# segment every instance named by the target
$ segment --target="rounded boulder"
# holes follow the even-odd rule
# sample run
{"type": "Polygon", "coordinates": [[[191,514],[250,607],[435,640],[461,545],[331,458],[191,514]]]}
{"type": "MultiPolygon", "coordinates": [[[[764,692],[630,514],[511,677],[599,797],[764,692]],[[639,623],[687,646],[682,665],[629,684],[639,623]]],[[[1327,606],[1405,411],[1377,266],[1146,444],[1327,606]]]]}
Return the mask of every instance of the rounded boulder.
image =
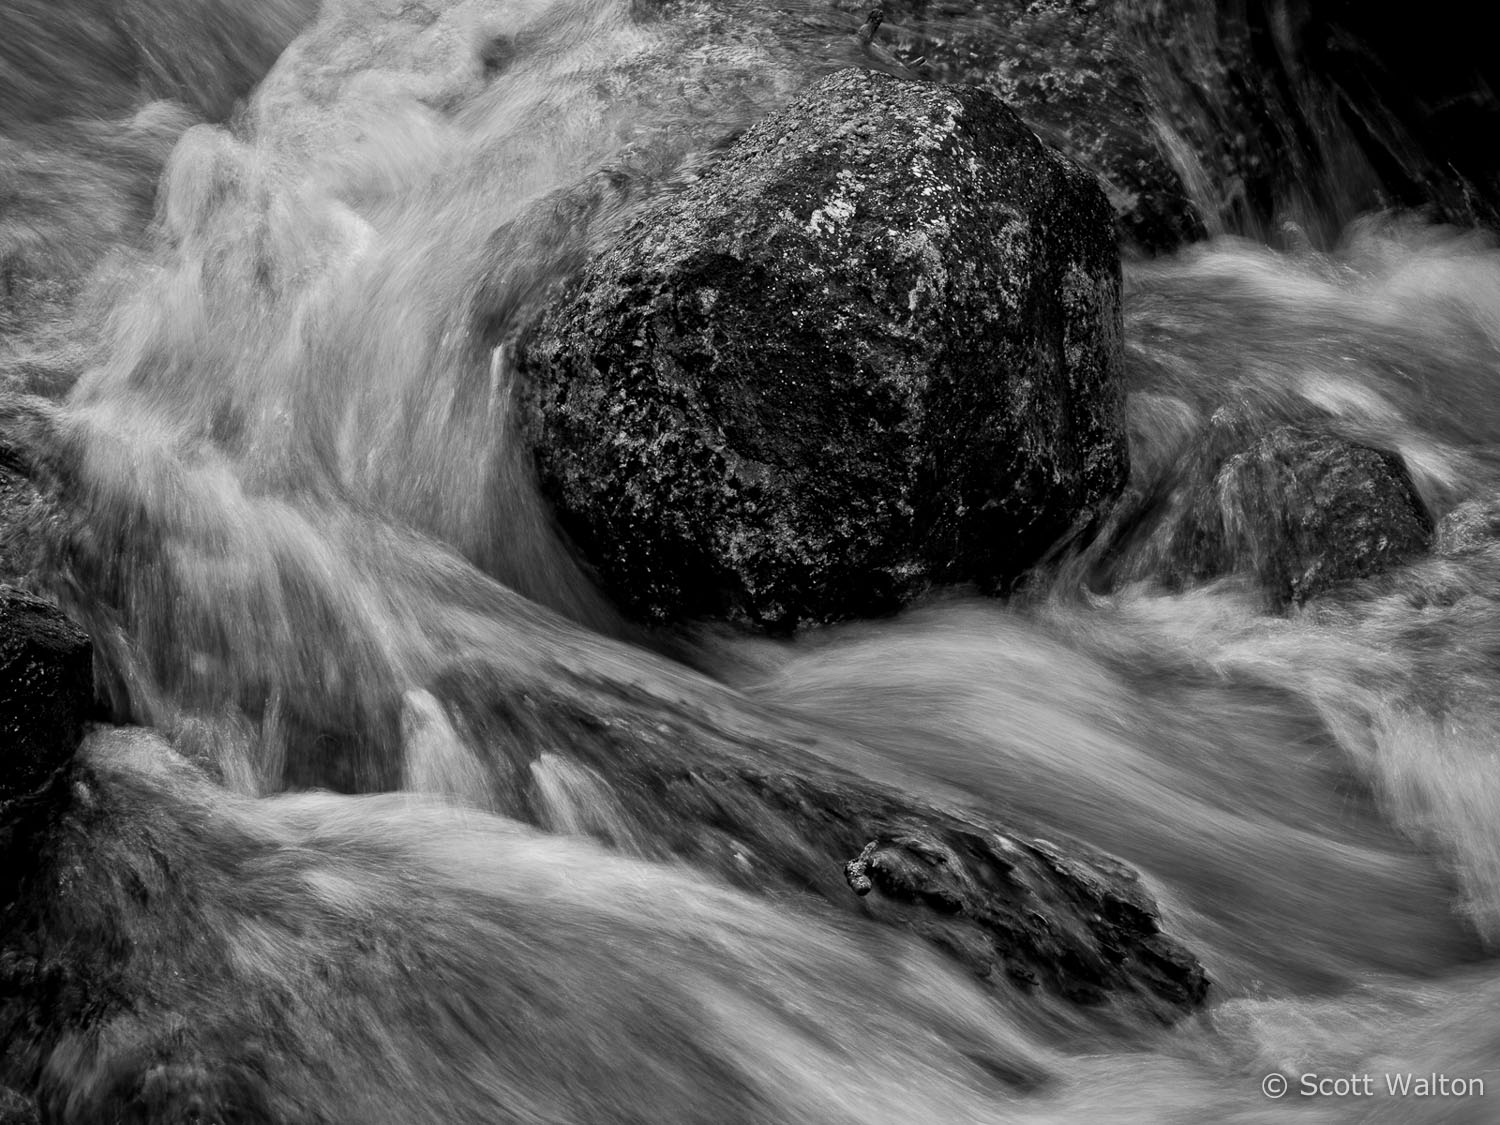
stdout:
{"type": "Polygon", "coordinates": [[[640,215],[520,341],[524,421],[543,489],[563,526],[615,599],[642,620],[720,618],[780,633],[806,623],[889,612],[937,584],[972,583],[993,591],[1015,580],[1061,535],[1092,518],[1125,481],[1119,262],[1111,208],[1095,180],[1042,142],[989,93],[849,69],[830,76],[752,128],[692,186],[640,215]]]}

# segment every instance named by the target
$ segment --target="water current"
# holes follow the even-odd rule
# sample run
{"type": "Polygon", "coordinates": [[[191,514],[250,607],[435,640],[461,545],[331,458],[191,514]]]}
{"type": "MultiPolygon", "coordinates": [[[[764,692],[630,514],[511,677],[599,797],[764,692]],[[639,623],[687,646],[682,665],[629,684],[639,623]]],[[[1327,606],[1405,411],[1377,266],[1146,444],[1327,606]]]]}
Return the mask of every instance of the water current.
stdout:
{"type": "MultiPolygon", "coordinates": [[[[30,474],[54,497],[34,578],[94,635],[104,695],[117,722],[89,736],[96,767],[174,841],[173,864],[214,868],[217,847],[266,853],[257,885],[212,884],[212,956],[166,923],[137,935],[204,983],[182,1010],[276,1009],[235,1120],[691,1122],[1270,1121],[1500,1121],[1500,543],[1437,555],[1280,611],[1243,575],[1173,591],[1148,580],[1159,537],[1131,538],[1104,582],[1064,556],[1007,602],[948,591],[894,619],[851,623],[784,639],[644,633],[618,616],[556,533],[511,425],[510,329],[639,207],[687,182],[726,139],[830,69],[862,60],[847,37],[859,15],[812,5],[762,20],[750,8],[581,0],[327,0],[319,14],[285,3],[200,30],[145,4],[130,11],[186,36],[189,69],[162,61],[154,100],[117,89],[85,33],[32,33],[33,67],[4,89],[11,198],[0,236],[17,280],[8,325],[0,431],[30,474]],[[737,732],[816,730],[824,758],[938,803],[991,810],[1117,855],[1142,873],[1170,931],[1201,957],[1214,984],[1205,1010],[1170,1027],[984,986],[913,940],[808,900],[757,896],[649,853],[607,780],[537,722],[497,735],[474,717],[491,701],[556,693],[559,681],[613,684],[737,732]],[[432,967],[395,937],[314,984],[304,946],[339,942],[331,916],[412,918],[411,946],[459,951],[432,967]],[[1391,1093],[1411,1076],[1446,1075],[1444,1094],[1391,1093]],[[85,281],[49,305],[47,263],[85,281]],[[179,807],[215,821],[218,835],[165,824],[179,807]],[[301,1085],[276,1078],[299,1068],[342,1078],[301,1085]],[[140,199],[132,171],[164,162],[140,199]],[[50,81],[76,101],[21,95],[50,81]]],[[[1220,234],[1169,256],[1126,260],[1125,321],[1133,489],[1169,481],[1219,411],[1257,428],[1300,422],[1399,455],[1434,518],[1500,490],[1500,256],[1490,236],[1385,212],[1347,217],[1335,238],[1220,234]]],[[[46,1106],[71,1121],[103,1079],[81,1037],[36,1078],[46,1106]]]]}

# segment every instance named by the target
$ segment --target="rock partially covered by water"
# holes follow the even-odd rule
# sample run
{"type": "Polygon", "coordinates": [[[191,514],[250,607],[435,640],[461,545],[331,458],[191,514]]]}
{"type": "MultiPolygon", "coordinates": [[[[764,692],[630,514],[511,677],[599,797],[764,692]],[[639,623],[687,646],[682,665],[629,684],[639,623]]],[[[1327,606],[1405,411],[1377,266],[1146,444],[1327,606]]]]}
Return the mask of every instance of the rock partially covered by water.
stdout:
{"type": "Polygon", "coordinates": [[[522,353],[530,375],[529,422],[542,482],[564,525],[620,602],[643,618],[727,617],[773,630],[893,609],[934,584],[974,581],[992,589],[1019,575],[1061,534],[1113,496],[1124,481],[1126,450],[1121,426],[1119,268],[1109,204],[1091,177],[1046,147],[992,94],[843,70],[750,130],[698,184],[638,220],[534,330],[522,353]]]}
{"type": "Polygon", "coordinates": [[[81,739],[82,725],[93,701],[92,646],[89,638],[53,605],[8,586],[0,586],[0,732],[4,743],[0,750],[0,813],[12,802],[31,796],[69,761],[81,739]]]}
{"type": "Polygon", "coordinates": [[[9,449],[0,443],[0,585],[30,588],[41,548],[40,533],[52,512],[48,501],[19,464],[14,463],[9,449]]]}
{"type": "Polygon", "coordinates": [[[790,904],[808,895],[921,938],[1005,993],[1048,993],[1081,1004],[1118,1004],[1169,1023],[1202,1004],[1211,985],[1202,963],[1167,927],[1136,871],[1076,840],[1041,840],[997,810],[947,805],[846,768],[863,752],[795,722],[787,726],[739,696],[660,699],[638,681],[625,685],[607,675],[560,672],[546,682],[531,680],[523,692],[497,694],[491,673],[456,665],[433,687],[436,697],[478,701],[463,717],[468,737],[485,746],[549,744],[567,750],[544,753],[505,782],[525,803],[512,811],[522,819],[591,834],[642,857],[705,869],[727,884],[790,904]]]}
{"type": "Polygon", "coordinates": [[[0,1125],[39,1125],[40,1119],[35,1104],[28,1098],[9,1088],[0,1087],[0,1125]]]}
{"type": "Polygon", "coordinates": [[[1218,465],[1187,498],[1182,519],[1174,526],[1167,564],[1168,577],[1182,582],[1236,572],[1255,574],[1277,604],[1299,603],[1344,581],[1373,576],[1427,549],[1434,525],[1398,457],[1326,434],[1291,426],[1278,427],[1219,460],[1213,453],[1235,429],[1223,424],[1205,440],[1205,455],[1218,465]]]}
{"type": "Polygon", "coordinates": [[[1438,522],[1433,537],[1433,554],[1445,557],[1451,557],[1486,548],[1500,536],[1500,497],[1467,500],[1458,505],[1438,522]]]}

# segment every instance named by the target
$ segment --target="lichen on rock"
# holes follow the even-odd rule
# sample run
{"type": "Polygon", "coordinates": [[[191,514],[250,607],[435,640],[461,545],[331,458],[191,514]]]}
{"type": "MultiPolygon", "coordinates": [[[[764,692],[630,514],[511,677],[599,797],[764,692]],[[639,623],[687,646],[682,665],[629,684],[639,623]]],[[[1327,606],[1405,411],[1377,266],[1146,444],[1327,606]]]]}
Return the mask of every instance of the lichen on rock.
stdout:
{"type": "Polygon", "coordinates": [[[1109,203],[1091,177],[1044,145],[993,95],[848,69],[831,76],[748,131],[700,181],[644,213],[546,314],[522,342],[526,421],[543,487],[567,530],[618,602],[644,620],[721,617],[772,630],[892,610],[936,584],[969,583],[996,590],[1022,574],[1056,538],[1109,502],[1124,481],[1126,449],[1121,424],[1119,266],[1109,203]]]}

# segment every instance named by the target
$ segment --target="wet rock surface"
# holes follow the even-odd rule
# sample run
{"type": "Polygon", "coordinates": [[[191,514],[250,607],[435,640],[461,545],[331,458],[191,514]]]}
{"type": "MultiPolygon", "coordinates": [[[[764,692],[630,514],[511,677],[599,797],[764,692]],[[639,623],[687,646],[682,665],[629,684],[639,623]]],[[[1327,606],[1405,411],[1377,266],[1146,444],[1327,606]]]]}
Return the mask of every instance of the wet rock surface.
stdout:
{"type": "Polygon", "coordinates": [[[1108,502],[1124,480],[1126,451],[1120,420],[1119,268],[1109,204],[1091,176],[1044,146],[991,94],[846,70],[823,80],[787,109],[754,126],[695,186],[641,218],[542,319],[519,353],[529,381],[526,424],[543,487],[567,530],[621,605],[645,620],[722,617],[770,630],[891,610],[936,584],[971,582],[994,589],[1017,577],[1061,534],[1108,502]]]}
{"type": "Polygon", "coordinates": [[[4,448],[0,446],[0,586],[29,587],[40,551],[39,535],[50,513],[46,500],[28,476],[10,466],[4,448]]]}
{"type": "Polygon", "coordinates": [[[1435,556],[1452,557],[1483,549],[1500,537],[1500,498],[1492,498],[1466,500],[1446,514],[1438,523],[1434,531],[1432,548],[1435,556]]]}
{"type": "Polygon", "coordinates": [[[1205,229],[1178,159],[1163,134],[1149,74],[1144,72],[1136,53],[1143,36],[1138,13],[1118,6],[1082,3],[1077,0],[979,0],[962,6],[922,0],[897,0],[886,5],[885,41],[902,46],[902,55],[920,59],[918,74],[931,80],[977,86],[998,95],[1047,141],[1101,179],[1117,215],[1121,235],[1132,245],[1151,251],[1167,250],[1202,236],[1205,229]]]}
{"type": "Polygon", "coordinates": [[[1227,411],[1214,421],[1172,473],[1121,510],[1130,529],[1113,555],[1100,548],[1095,578],[1104,576],[1107,584],[1150,577],[1177,588],[1231,574],[1253,577],[1275,607],[1298,604],[1345,582],[1374,577],[1425,552],[1433,538],[1433,523],[1398,456],[1313,429],[1286,424],[1258,435],[1227,411]]]}
{"type": "Polygon", "coordinates": [[[69,761],[82,736],[82,725],[93,702],[92,647],[89,637],[51,604],[11,587],[0,585],[0,732],[6,741],[0,767],[0,814],[9,803],[29,797],[69,761]]]}
{"type": "MultiPolygon", "coordinates": [[[[67,770],[81,741],[83,723],[92,704],[92,647],[88,637],[51,604],[8,586],[0,585],[0,931],[6,935],[5,948],[0,951],[0,996],[8,999],[14,988],[14,920],[11,909],[24,886],[35,881],[39,841],[67,803],[67,770]]],[[[18,1080],[11,1064],[14,1048],[8,1028],[0,1050],[0,1067],[7,1068],[0,1082],[0,1125],[34,1125],[41,1120],[35,1101],[4,1083],[18,1080]]]]}
{"type": "MultiPolygon", "coordinates": [[[[1050,842],[1002,815],[937,805],[836,765],[849,752],[794,723],[780,728],[712,707],[671,703],[615,682],[570,674],[518,701],[493,700],[465,716],[466,727],[480,740],[525,744],[545,733],[559,754],[597,780],[611,810],[607,818],[571,826],[656,860],[685,860],[755,894],[814,896],[884,924],[914,933],[967,967],[1001,993],[1040,991],[1086,1005],[1115,1005],[1171,1022],[1204,1003],[1211,983],[1202,965],[1179,937],[1163,930],[1158,909],[1135,871],[1105,853],[1073,840],[1050,842]]],[[[508,775],[499,785],[528,793],[521,819],[543,822],[545,799],[535,767],[508,775]]],[[[457,670],[437,686],[442,697],[477,698],[473,671],[457,670]]]]}
{"type": "MultiPolygon", "coordinates": [[[[1500,106],[1493,94],[1496,70],[1472,6],[1444,0],[1419,21],[1403,10],[1326,0],[1254,0],[1226,3],[1168,0],[1150,5],[1102,4],[1089,0],[974,0],[964,5],[933,0],[893,0],[885,6],[884,38],[926,78],[977,85],[998,94],[1048,141],[1104,179],[1126,241],[1149,252],[1162,252],[1213,232],[1279,237],[1286,222],[1302,237],[1332,243],[1342,225],[1361,212],[1398,205],[1423,207],[1454,223],[1496,225],[1497,171],[1492,138],[1500,106]]],[[[857,21],[860,4],[844,0],[845,20],[857,21]]]]}
{"type": "Polygon", "coordinates": [[[871,842],[845,866],[846,881],[857,896],[879,895],[880,908],[985,976],[999,973],[1014,987],[1044,985],[1081,1004],[1103,1003],[1125,978],[1159,998],[1186,1009],[1204,1001],[1210,983],[1200,964],[1175,940],[1160,933],[1158,911],[1132,870],[1101,855],[1079,856],[1041,839],[1010,838],[995,832],[958,832],[947,841],[927,828],[910,825],[871,842]]]}
{"type": "Polygon", "coordinates": [[[1425,550],[1431,534],[1432,521],[1416,497],[1405,469],[1395,456],[1325,435],[1283,426],[1262,438],[1249,450],[1230,458],[1217,476],[1218,523],[1206,518],[1195,531],[1197,547],[1186,560],[1193,576],[1250,565],[1281,602],[1300,602],[1345,581],[1373,576],[1425,550]]]}
{"type": "Polygon", "coordinates": [[[32,1101],[11,1089],[0,1087],[0,1125],[39,1125],[40,1119],[36,1107],[32,1101]]]}

